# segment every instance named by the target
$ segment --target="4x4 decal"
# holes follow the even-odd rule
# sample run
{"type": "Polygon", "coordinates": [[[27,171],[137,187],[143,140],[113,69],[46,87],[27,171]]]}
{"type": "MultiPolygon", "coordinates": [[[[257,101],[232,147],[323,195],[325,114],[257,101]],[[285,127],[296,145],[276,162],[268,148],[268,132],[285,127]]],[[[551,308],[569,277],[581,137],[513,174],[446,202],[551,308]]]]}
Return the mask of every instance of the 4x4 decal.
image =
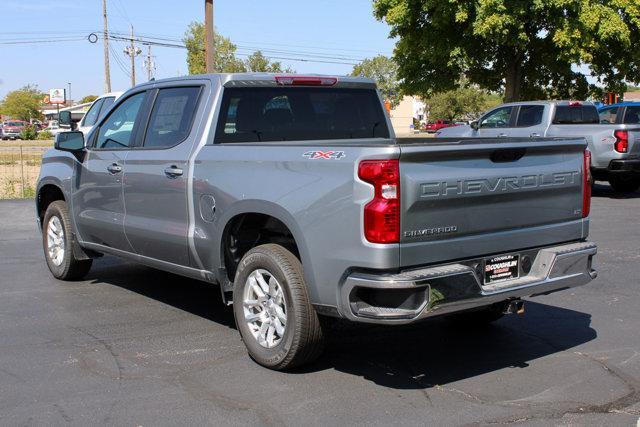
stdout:
{"type": "Polygon", "coordinates": [[[345,151],[308,151],[303,154],[303,157],[310,159],[320,159],[337,160],[346,157],[345,151]]]}

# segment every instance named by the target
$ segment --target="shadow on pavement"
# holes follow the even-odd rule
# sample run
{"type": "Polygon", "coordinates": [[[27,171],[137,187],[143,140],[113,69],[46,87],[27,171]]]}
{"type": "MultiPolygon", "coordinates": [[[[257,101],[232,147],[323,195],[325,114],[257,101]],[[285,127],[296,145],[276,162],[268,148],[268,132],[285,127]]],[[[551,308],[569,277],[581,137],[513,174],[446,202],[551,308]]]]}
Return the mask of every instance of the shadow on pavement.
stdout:
{"type": "Polygon", "coordinates": [[[363,377],[382,386],[400,389],[420,389],[441,385],[509,367],[526,368],[530,361],[565,350],[595,339],[597,334],[590,326],[591,315],[558,307],[527,301],[526,306],[527,313],[523,316],[509,315],[492,324],[463,326],[446,318],[435,318],[413,326],[395,327],[376,327],[357,326],[332,338],[327,351],[317,364],[308,368],[304,372],[333,368],[339,371],[363,377]]]}
{"type": "Polygon", "coordinates": [[[87,278],[94,284],[104,283],[116,286],[155,300],[231,328],[236,328],[231,307],[226,307],[222,302],[219,286],[176,275],[133,263],[126,262],[113,257],[104,257],[95,262],[87,278]]]}
{"type": "Polygon", "coordinates": [[[615,192],[609,184],[605,182],[598,182],[593,184],[592,191],[592,197],[606,197],[612,199],[631,199],[640,198],[640,190],[632,193],[619,193],[615,192]]]}
{"type": "MultiPolygon", "coordinates": [[[[301,374],[331,369],[365,378],[382,386],[400,389],[422,389],[437,385],[441,385],[509,367],[526,368],[532,360],[563,351],[595,339],[598,334],[590,327],[591,315],[559,307],[527,301],[525,316],[509,315],[490,325],[462,325],[445,318],[434,318],[415,325],[389,327],[339,322],[327,331],[328,342],[325,352],[317,362],[292,373],[301,374]]],[[[98,285],[105,283],[125,289],[231,328],[235,328],[232,309],[224,306],[217,286],[167,273],[110,257],[106,257],[96,262],[87,279],[98,285]]]]}

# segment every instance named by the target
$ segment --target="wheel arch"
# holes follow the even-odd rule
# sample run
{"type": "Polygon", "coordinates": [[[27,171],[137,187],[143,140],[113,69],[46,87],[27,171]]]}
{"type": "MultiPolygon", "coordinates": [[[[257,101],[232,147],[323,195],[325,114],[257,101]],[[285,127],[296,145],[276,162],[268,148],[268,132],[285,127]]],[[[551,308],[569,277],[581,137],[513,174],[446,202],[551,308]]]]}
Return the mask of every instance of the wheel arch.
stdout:
{"type": "Polygon", "coordinates": [[[229,268],[227,256],[227,247],[230,237],[235,232],[234,227],[248,226],[243,231],[250,230],[244,238],[258,238],[253,245],[246,245],[240,248],[236,258],[240,258],[252,247],[265,243],[277,243],[286,247],[298,257],[303,265],[307,284],[311,283],[313,275],[308,253],[307,245],[300,227],[295,219],[286,209],[272,202],[245,200],[234,205],[232,209],[228,210],[220,221],[219,233],[216,240],[217,247],[215,264],[221,267],[218,272],[218,279],[221,284],[228,287],[232,286],[235,270],[229,268]],[[268,231],[267,235],[257,236],[253,233],[254,229],[265,230],[264,225],[268,231]],[[286,239],[287,234],[291,239],[288,243],[286,239]],[[286,245],[293,242],[293,247],[286,245]]]}
{"type": "Polygon", "coordinates": [[[40,185],[36,194],[36,212],[39,225],[42,229],[42,224],[46,210],[51,203],[55,201],[60,200],[67,202],[64,192],[58,183],[50,182],[45,182],[40,185]]]}

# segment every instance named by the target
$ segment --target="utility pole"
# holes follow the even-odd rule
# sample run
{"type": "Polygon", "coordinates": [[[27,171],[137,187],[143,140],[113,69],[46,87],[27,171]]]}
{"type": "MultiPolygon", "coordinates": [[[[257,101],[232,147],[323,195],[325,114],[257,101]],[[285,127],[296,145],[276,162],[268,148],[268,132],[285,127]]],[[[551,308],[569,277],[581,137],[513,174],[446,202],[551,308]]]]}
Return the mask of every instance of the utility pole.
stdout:
{"type": "Polygon", "coordinates": [[[214,73],[214,51],[215,47],[214,42],[214,7],[213,0],[205,0],[205,55],[206,73],[214,73]]]}
{"type": "Polygon", "coordinates": [[[103,18],[104,31],[103,33],[104,55],[104,67],[105,77],[104,85],[105,93],[111,92],[110,66],[109,61],[109,48],[108,41],[109,39],[108,30],[107,9],[106,0],[102,0],[103,18]]]}
{"type": "Polygon", "coordinates": [[[148,81],[151,81],[153,77],[153,72],[155,69],[155,64],[153,61],[153,57],[151,53],[151,46],[149,43],[147,46],[147,55],[145,60],[144,65],[147,70],[147,73],[148,81]]]}
{"type": "Polygon", "coordinates": [[[136,85],[135,64],[135,57],[141,53],[143,53],[141,49],[135,47],[134,39],[134,35],[133,24],[131,26],[130,46],[124,49],[124,53],[130,56],[131,64],[131,85],[132,87],[136,85]]]}

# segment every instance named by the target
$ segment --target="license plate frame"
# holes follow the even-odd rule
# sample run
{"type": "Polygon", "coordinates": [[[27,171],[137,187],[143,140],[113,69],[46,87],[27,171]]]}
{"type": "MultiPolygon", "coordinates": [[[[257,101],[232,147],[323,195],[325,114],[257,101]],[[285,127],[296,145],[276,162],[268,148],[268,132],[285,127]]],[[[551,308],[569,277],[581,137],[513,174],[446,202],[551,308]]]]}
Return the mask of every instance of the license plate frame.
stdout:
{"type": "Polygon", "coordinates": [[[483,279],[485,285],[512,280],[516,279],[520,277],[520,263],[521,259],[520,254],[507,254],[489,258],[485,258],[483,265],[483,279]]]}

